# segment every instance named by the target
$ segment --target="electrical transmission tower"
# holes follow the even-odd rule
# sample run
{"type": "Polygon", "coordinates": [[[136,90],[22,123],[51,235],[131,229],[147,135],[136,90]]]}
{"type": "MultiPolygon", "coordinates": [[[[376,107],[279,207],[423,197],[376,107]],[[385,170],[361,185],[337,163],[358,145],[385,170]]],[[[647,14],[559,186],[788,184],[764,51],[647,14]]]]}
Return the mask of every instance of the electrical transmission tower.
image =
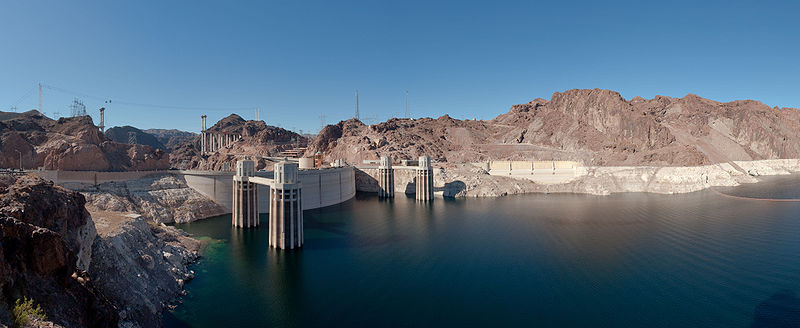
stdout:
{"type": "Polygon", "coordinates": [[[321,122],[320,128],[320,132],[325,128],[326,124],[326,119],[325,114],[320,114],[320,124],[321,122]]]}
{"type": "Polygon", "coordinates": [[[88,115],[86,113],[86,107],[84,103],[80,100],[78,98],[74,98],[73,103],[69,106],[70,112],[71,117],[82,116],[88,115]]]}
{"type": "Polygon", "coordinates": [[[355,98],[355,119],[360,120],[359,103],[358,89],[357,91],[356,89],[355,98]]]}
{"type": "Polygon", "coordinates": [[[137,144],[138,142],[137,137],[135,132],[131,131],[132,132],[128,132],[128,144],[137,144]]]}

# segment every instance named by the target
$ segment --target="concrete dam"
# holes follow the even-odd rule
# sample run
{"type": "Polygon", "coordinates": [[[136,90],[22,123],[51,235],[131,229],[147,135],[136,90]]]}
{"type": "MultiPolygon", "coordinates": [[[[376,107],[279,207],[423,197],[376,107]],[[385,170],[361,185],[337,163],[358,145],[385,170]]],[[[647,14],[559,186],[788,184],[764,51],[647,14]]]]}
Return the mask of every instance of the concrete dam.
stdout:
{"type": "MultiPolygon", "coordinates": [[[[336,168],[329,168],[302,170],[298,171],[298,180],[303,186],[302,200],[303,210],[315,209],[341,203],[353,198],[356,192],[354,171],[352,167],[340,167],[336,168]]],[[[189,187],[208,197],[224,207],[229,211],[233,212],[233,196],[234,172],[204,171],[181,171],[189,187]]],[[[257,184],[258,213],[269,213],[269,203],[270,186],[262,184],[257,184]]],[[[253,176],[268,179],[273,179],[273,172],[257,171],[253,176]]]]}
{"type": "MultiPolygon", "coordinates": [[[[178,175],[184,178],[188,186],[222,206],[230,213],[232,212],[233,194],[233,182],[234,172],[224,171],[206,171],[184,170],[111,172],[91,171],[65,171],[44,170],[29,172],[58,184],[72,183],[93,184],[133,180],[153,175],[178,175]]],[[[304,210],[313,209],[338,204],[354,198],[356,192],[354,171],[352,167],[327,168],[300,170],[297,177],[303,186],[302,202],[304,210]]],[[[269,187],[264,185],[258,185],[258,194],[264,197],[258,197],[258,205],[259,213],[269,213],[269,187]]],[[[273,179],[273,172],[258,171],[254,173],[256,177],[273,179]]]]}

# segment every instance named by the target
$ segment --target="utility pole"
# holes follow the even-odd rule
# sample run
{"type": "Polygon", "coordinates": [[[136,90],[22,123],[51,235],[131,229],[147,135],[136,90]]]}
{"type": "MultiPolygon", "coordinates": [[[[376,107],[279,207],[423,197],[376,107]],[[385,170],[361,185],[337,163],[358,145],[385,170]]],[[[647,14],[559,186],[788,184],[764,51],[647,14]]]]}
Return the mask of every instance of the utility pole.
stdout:
{"type": "Polygon", "coordinates": [[[44,114],[42,110],[42,85],[40,82],[38,85],[39,107],[39,111],[43,116],[44,114]]]}
{"type": "Polygon", "coordinates": [[[24,170],[23,169],[22,159],[22,155],[20,151],[19,150],[15,150],[19,155],[19,159],[20,171],[24,170]]]}
{"type": "Polygon", "coordinates": [[[359,106],[359,103],[358,90],[356,90],[356,94],[355,95],[356,99],[355,108],[355,118],[358,120],[360,120],[359,106]]]}

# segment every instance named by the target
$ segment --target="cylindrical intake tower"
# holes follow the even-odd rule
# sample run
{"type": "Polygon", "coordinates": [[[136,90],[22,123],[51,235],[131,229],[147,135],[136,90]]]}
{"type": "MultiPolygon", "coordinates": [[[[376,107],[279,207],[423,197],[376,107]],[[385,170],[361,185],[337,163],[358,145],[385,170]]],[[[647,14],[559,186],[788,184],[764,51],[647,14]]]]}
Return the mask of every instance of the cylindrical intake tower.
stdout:
{"type": "Polygon", "coordinates": [[[394,197],[394,172],[392,166],[391,157],[383,156],[380,160],[380,165],[378,169],[378,174],[379,198],[390,198],[394,197]]]}
{"type": "Polygon", "coordinates": [[[236,173],[233,179],[232,225],[235,227],[240,227],[244,228],[257,227],[259,223],[257,185],[247,180],[255,175],[255,163],[250,160],[241,160],[236,162],[236,173]]]}
{"type": "Polygon", "coordinates": [[[422,201],[428,201],[433,199],[433,170],[430,163],[430,158],[427,156],[419,156],[418,167],[416,170],[416,199],[422,201]]]}
{"type": "Polygon", "coordinates": [[[270,192],[269,246],[283,249],[291,249],[303,247],[303,215],[301,199],[301,184],[298,178],[298,163],[279,162],[274,165],[274,177],[270,192]]]}

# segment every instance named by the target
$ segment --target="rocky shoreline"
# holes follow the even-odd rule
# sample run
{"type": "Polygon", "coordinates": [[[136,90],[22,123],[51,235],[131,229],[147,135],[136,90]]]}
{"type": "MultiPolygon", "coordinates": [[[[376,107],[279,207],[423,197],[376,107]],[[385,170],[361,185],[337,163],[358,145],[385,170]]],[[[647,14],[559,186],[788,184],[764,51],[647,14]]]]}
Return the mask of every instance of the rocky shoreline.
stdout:
{"type": "Polygon", "coordinates": [[[172,176],[146,178],[113,185],[100,186],[93,191],[76,192],[31,175],[12,176],[3,174],[0,178],[0,303],[0,325],[11,325],[11,310],[16,300],[25,297],[33,298],[44,310],[49,321],[36,321],[36,325],[72,327],[161,327],[161,315],[182,292],[184,283],[195,276],[188,266],[200,256],[200,243],[181,230],[167,226],[162,222],[185,221],[215,215],[221,210],[211,201],[198,195],[172,176]],[[113,204],[124,204],[132,207],[117,207],[113,204]],[[145,209],[142,214],[131,211],[145,209]],[[86,194],[93,202],[86,202],[86,194]]]}
{"type": "Polygon", "coordinates": [[[125,214],[110,212],[94,212],[93,217],[98,227],[98,238],[92,246],[93,260],[88,273],[94,277],[94,283],[118,309],[120,327],[161,327],[161,314],[182,292],[184,283],[194,278],[194,272],[187,268],[200,256],[200,243],[181,230],[151,221],[137,214],[125,214]]]}
{"type": "MultiPolygon", "coordinates": [[[[777,159],[775,160],[741,161],[711,165],[682,167],[668,166],[605,166],[581,167],[577,169],[574,177],[566,183],[544,184],[536,182],[523,176],[514,176],[492,175],[485,169],[472,164],[436,164],[434,176],[435,194],[442,197],[499,197],[509,195],[532,193],[576,193],[602,195],[624,192],[645,192],[667,194],[692,192],[719,186],[736,186],[741,184],[759,182],[758,177],[800,173],[800,159],[777,159]]],[[[377,170],[365,169],[356,171],[356,187],[359,192],[377,192],[377,170]]],[[[395,170],[395,193],[414,192],[414,176],[413,170],[395,170]]]]}

